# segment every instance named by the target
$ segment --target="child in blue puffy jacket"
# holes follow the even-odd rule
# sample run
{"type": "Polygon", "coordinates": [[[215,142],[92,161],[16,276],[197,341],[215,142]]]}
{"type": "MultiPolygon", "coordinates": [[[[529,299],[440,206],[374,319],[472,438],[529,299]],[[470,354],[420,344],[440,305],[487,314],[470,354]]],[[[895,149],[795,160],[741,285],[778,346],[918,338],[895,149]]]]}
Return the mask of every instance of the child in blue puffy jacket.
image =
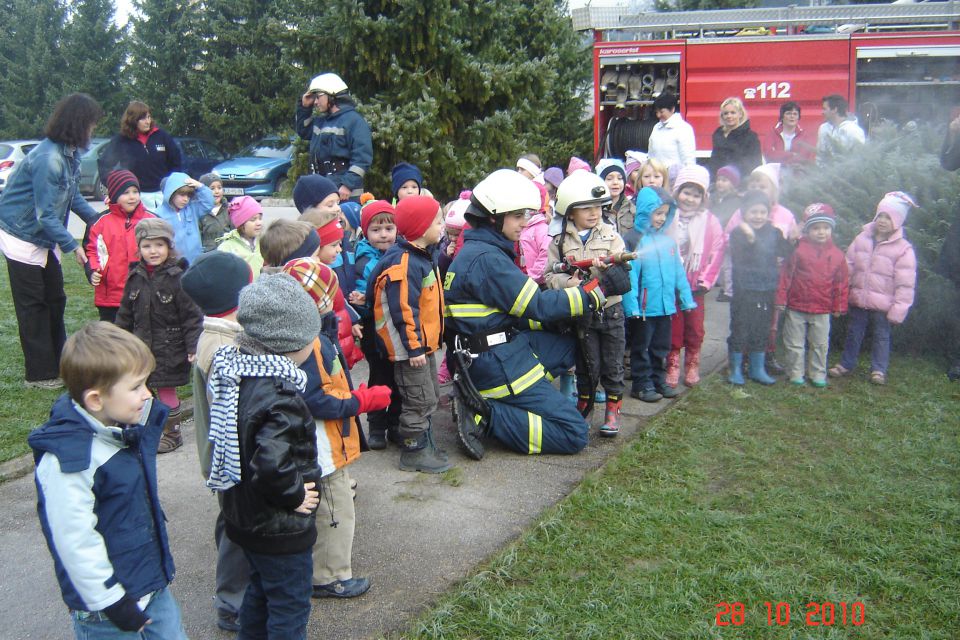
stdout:
{"type": "Polygon", "coordinates": [[[681,310],[686,311],[696,308],[676,242],[666,232],[676,213],[676,201],[660,187],[644,187],[637,193],[634,233],[639,235],[635,245],[638,256],[632,263],[631,278],[632,288],[623,298],[624,311],[630,324],[631,354],[632,396],[646,402],[656,402],[665,397],[674,397],[679,394],[678,390],[665,384],[665,362],[671,346],[671,317],[676,313],[678,295],[681,310]]]}
{"type": "Polygon", "coordinates": [[[163,181],[163,203],[156,210],[156,215],[169,223],[175,231],[173,243],[181,255],[191,264],[203,252],[199,223],[200,218],[210,214],[214,201],[213,193],[210,188],[195,180],[185,173],[173,172],[163,181]]]}

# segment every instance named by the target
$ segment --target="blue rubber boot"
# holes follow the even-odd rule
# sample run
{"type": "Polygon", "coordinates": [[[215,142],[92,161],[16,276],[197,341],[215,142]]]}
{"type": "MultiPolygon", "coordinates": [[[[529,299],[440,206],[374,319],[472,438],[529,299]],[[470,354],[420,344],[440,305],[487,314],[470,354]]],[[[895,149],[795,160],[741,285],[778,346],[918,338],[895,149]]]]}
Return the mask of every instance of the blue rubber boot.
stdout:
{"type": "Polygon", "coordinates": [[[571,402],[576,403],[577,399],[576,378],[574,374],[570,373],[564,373],[559,378],[560,383],[559,386],[560,393],[571,402]]]}
{"type": "Polygon", "coordinates": [[[758,383],[765,385],[771,385],[775,384],[776,380],[768,375],[765,368],[765,352],[751,352],[749,355],[749,364],[750,368],[749,375],[750,379],[758,383]]]}
{"type": "Polygon", "coordinates": [[[729,374],[728,381],[732,384],[740,386],[744,385],[745,381],[743,375],[743,354],[739,352],[729,353],[729,374]]]}

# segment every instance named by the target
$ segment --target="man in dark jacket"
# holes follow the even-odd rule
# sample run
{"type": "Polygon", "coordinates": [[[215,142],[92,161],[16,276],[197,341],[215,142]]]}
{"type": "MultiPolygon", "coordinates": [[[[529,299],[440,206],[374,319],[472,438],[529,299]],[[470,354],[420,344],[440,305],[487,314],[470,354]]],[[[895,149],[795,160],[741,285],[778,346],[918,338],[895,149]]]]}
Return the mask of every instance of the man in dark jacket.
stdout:
{"type": "MultiPolygon", "coordinates": [[[[952,281],[960,289],[960,216],[953,221],[945,237],[938,264],[937,271],[952,281]]],[[[949,171],[955,171],[960,169],[960,114],[950,122],[945,140],[941,150],[940,161],[943,168],[949,171]]],[[[953,364],[948,371],[948,376],[951,381],[960,380],[960,354],[958,354],[953,364]]]]}
{"type": "Polygon", "coordinates": [[[296,110],[296,129],[301,138],[308,141],[312,172],[329,177],[337,183],[342,200],[350,199],[358,202],[363,190],[363,179],[372,164],[373,155],[370,128],[365,120],[355,109],[355,103],[348,93],[348,87],[337,74],[327,73],[314,77],[296,110]]]}

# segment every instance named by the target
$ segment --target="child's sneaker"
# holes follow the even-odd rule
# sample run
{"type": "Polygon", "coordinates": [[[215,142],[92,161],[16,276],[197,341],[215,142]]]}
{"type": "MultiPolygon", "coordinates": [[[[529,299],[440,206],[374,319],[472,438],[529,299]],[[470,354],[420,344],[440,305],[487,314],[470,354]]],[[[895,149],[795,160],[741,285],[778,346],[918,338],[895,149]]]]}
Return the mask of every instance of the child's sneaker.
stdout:
{"type": "Polygon", "coordinates": [[[849,374],[850,370],[844,367],[840,364],[838,364],[828,370],[828,376],[836,378],[843,377],[849,374]]]}
{"type": "Polygon", "coordinates": [[[790,384],[798,386],[804,386],[805,382],[804,378],[800,377],[802,378],[789,379],[790,384]]]}
{"type": "Polygon", "coordinates": [[[873,371],[870,376],[870,383],[878,385],[886,385],[886,377],[885,373],[878,371],[873,371]]]}
{"type": "Polygon", "coordinates": [[[817,380],[812,379],[810,382],[813,387],[818,388],[823,388],[827,387],[827,379],[817,380]]]}

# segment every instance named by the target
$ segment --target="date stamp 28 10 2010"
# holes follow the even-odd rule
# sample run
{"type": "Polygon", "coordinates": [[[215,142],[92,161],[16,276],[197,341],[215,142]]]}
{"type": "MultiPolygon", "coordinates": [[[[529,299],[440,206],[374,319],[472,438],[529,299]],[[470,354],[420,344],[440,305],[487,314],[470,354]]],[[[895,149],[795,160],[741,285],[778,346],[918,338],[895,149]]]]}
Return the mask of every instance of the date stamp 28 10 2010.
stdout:
{"type": "MultiPolygon", "coordinates": [[[[861,601],[850,603],[844,601],[836,602],[818,602],[810,601],[805,606],[805,614],[803,618],[805,626],[862,626],[866,620],[866,607],[861,601]]],[[[737,627],[745,624],[747,611],[744,603],[723,601],[716,604],[715,625],[720,627],[731,626],[737,627]]],[[[788,626],[791,621],[791,606],[789,602],[776,602],[766,601],[764,604],[767,626],[788,626]]]]}

